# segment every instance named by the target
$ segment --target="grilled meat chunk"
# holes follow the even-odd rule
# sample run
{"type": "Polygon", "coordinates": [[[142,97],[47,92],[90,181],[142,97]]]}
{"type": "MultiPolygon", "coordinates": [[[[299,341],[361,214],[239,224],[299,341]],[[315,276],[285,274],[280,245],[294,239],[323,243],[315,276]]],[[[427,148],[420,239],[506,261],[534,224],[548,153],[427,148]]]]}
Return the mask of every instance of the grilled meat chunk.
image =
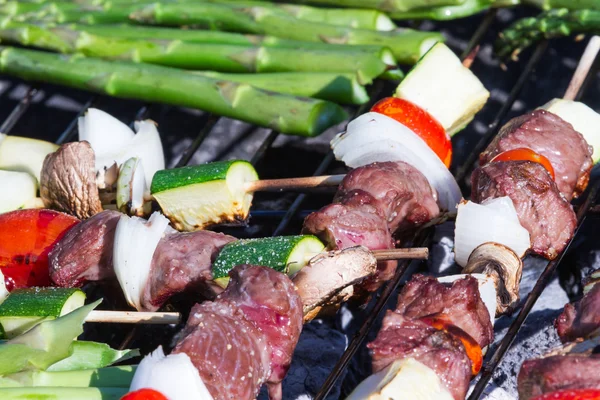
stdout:
{"type": "Polygon", "coordinates": [[[505,151],[520,148],[528,148],[548,158],[554,170],[557,187],[567,200],[581,193],[586,188],[593,163],[591,156],[593,151],[581,134],[574,129],[572,125],[550,112],[543,110],[537,110],[515,118],[504,125],[494,140],[480,156],[481,165],[488,163],[493,157],[505,151]]]}
{"type": "Polygon", "coordinates": [[[508,161],[491,163],[476,169],[472,176],[472,198],[474,202],[480,203],[487,199],[507,196],[511,198],[517,212],[521,225],[530,233],[533,251],[549,259],[554,259],[564,248],[572,236],[576,225],[576,216],[571,206],[559,192],[554,182],[541,164],[527,161],[508,161]]]}
{"type": "Polygon", "coordinates": [[[143,293],[142,304],[148,311],[154,311],[160,308],[168,298],[175,294],[184,293],[201,293],[210,298],[219,286],[215,285],[208,286],[212,278],[211,266],[223,246],[228,243],[236,240],[234,237],[209,231],[182,232],[176,232],[165,235],[159,242],[153,256],[148,283],[143,293]]]}
{"type": "MultiPolygon", "coordinates": [[[[371,195],[361,190],[353,190],[346,193],[344,197],[337,199],[343,202],[328,205],[320,210],[309,215],[304,222],[303,233],[313,234],[321,238],[332,249],[343,249],[360,245],[364,246],[371,250],[386,249],[391,249],[395,247],[393,238],[390,232],[384,215],[378,206],[378,201],[371,195]]],[[[365,291],[374,291],[393,276],[397,265],[397,261],[384,261],[377,264],[377,272],[360,285],[365,291]]]]}
{"type": "Polygon", "coordinates": [[[429,316],[438,316],[447,318],[455,325],[471,336],[482,348],[490,344],[493,340],[493,328],[488,310],[480,296],[478,282],[476,278],[469,276],[449,284],[441,283],[435,278],[417,274],[405,285],[400,294],[395,312],[412,319],[417,319],[429,316]]]}
{"type": "Polygon", "coordinates": [[[339,187],[335,201],[343,203],[345,198],[354,191],[361,190],[369,194],[378,201],[377,205],[385,217],[389,228],[392,233],[399,229],[409,229],[427,222],[439,215],[440,211],[436,201],[437,195],[423,174],[411,165],[404,162],[381,162],[354,169],[348,173],[339,187]]]}
{"type": "Polygon", "coordinates": [[[290,365],[292,355],[302,330],[302,302],[291,281],[287,276],[272,269],[259,266],[241,265],[230,272],[231,280],[226,290],[213,302],[207,302],[194,306],[184,332],[184,338],[176,345],[174,353],[183,352],[190,357],[215,400],[227,399],[246,400],[255,399],[263,383],[268,383],[270,396],[272,400],[282,399],[281,383],[290,365]]]}
{"type": "Polygon", "coordinates": [[[558,355],[525,361],[521,367],[517,380],[519,397],[520,400],[527,400],[546,393],[550,393],[561,390],[600,388],[600,354],[585,355],[577,354],[568,354],[566,355],[558,355]]]}
{"type": "Polygon", "coordinates": [[[381,370],[396,360],[406,358],[412,358],[422,363],[434,371],[456,400],[463,400],[467,392],[471,376],[471,363],[461,342],[445,332],[431,327],[424,322],[410,319],[392,311],[388,311],[383,321],[382,327],[374,341],[368,344],[373,357],[373,367],[374,373],[381,370]]]}
{"type": "Polygon", "coordinates": [[[572,304],[566,304],[564,310],[555,321],[555,327],[562,342],[565,343],[580,338],[585,338],[595,331],[600,328],[600,284],[596,284],[592,288],[582,299],[572,304]]]}
{"type": "Polygon", "coordinates": [[[371,195],[361,190],[348,191],[343,198],[338,198],[338,202],[325,206],[320,210],[309,215],[304,222],[303,233],[313,234],[319,237],[333,249],[342,249],[362,245],[372,250],[394,248],[394,241],[386,223],[385,216],[378,206],[378,201],[371,195]]]}
{"type": "Polygon", "coordinates": [[[65,235],[54,247],[49,254],[49,271],[51,280],[57,285],[63,287],[78,287],[89,281],[98,281],[115,277],[113,266],[113,251],[114,233],[119,219],[122,214],[116,211],[105,210],[82,222],[68,231],[65,235]]]}

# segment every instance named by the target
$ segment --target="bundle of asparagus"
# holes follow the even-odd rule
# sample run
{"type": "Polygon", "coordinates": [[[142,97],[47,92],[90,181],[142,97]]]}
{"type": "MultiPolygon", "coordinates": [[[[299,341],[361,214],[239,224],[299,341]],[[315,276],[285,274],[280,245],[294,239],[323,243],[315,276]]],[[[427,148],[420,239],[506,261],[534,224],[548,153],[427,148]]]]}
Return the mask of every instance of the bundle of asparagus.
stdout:
{"type": "Polygon", "coordinates": [[[302,41],[332,43],[355,45],[375,45],[388,47],[392,52],[400,64],[414,64],[420,56],[436,42],[443,40],[441,34],[434,32],[421,32],[409,29],[389,31],[380,31],[368,29],[358,29],[327,23],[315,22],[295,17],[286,12],[267,3],[259,6],[257,2],[249,4],[242,3],[172,2],[167,1],[159,3],[107,3],[96,7],[84,6],[72,2],[30,3],[16,3],[10,2],[0,7],[0,11],[12,17],[14,21],[38,21],[58,23],[78,22],[88,24],[114,23],[125,22],[158,25],[195,27],[205,29],[238,32],[273,36],[302,41]]]}
{"type": "Polygon", "coordinates": [[[274,92],[261,90],[247,84],[219,80],[167,67],[121,62],[113,62],[87,58],[77,55],[68,57],[37,51],[4,47],[0,49],[0,72],[27,79],[59,84],[124,98],[133,98],[153,102],[159,102],[196,108],[274,129],[284,133],[305,136],[316,136],[329,127],[346,119],[347,115],[343,109],[333,103],[314,99],[295,97],[274,92]]]}
{"type": "MultiPolygon", "coordinates": [[[[568,36],[573,34],[590,33],[600,33],[600,3],[596,0],[583,0],[580,5],[584,6],[588,4],[598,9],[589,9],[571,10],[564,8],[546,11],[536,17],[525,18],[518,21],[501,33],[496,43],[496,52],[499,57],[504,58],[511,57],[514,61],[524,49],[543,39],[568,36]]],[[[542,4],[558,4],[561,0],[545,0],[542,4]]],[[[578,3],[569,1],[573,6],[578,3]]]]}

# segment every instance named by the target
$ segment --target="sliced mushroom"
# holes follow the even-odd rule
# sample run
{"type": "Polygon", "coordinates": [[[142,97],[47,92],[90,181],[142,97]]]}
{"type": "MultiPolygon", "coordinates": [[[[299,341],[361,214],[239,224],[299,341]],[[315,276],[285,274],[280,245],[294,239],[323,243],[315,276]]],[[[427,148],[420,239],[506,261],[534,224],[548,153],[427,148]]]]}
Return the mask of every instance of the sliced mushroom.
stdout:
{"type": "Polygon", "coordinates": [[[490,276],[495,282],[497,298],[496,317],[505,314],[510,314],[516,306],[519,300],[519,286],[522,274],[522,261],[513,251],[504,245],[492,242],[487,242],[475,248],[469,257],[468,262],[462,272],[465,273],[481,273],[490,276]]]}
{"type": "Polygon", "coordinates": [[[344,290],[376,272],[377,266],[377,261],[374,255],[366,247],[359,246],[321,254],[315,257],[294,276],[293,280],[299,294],[303,301],[303,309],[306,321],[315,317],[322,306],[331,304],[333,300],[337,303],[348,297],[348,292],[344,290]]]}
{"type": "Polygon", "coordinates": [[[99,197],[95,169],[95,155],[88,142],[75,142],[62,145],[57,151],[48,155],[44,160],[40,185],[40,195],[46,207],[69,213],[81,219],[86,219],[102,211],[102,205],[99,197]]]}

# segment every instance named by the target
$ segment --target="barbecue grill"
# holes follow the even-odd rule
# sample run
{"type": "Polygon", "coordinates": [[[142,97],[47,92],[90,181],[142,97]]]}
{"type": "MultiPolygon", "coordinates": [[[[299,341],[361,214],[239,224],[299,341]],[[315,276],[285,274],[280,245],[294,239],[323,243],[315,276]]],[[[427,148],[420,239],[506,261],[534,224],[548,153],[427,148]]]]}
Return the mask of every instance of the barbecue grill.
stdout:
{"type": "MultiPolygon", "coordinates": [[[[194,110],[108,98],[54,86],[33,84],[2,78],[0,117],[0,132],[53,140],[60,144],[76,138],[77,119],[90,106],[103,109],[125,121],[148,118],[158,121],[169,168],[228,158],[247,158],[256,166],[262,178],[276,178],[341,173],[342,167],[328,150],[328,143],[333,134],[343,130],[343,126],[334,127],[318,138],[287,137],[276,132],[194,110]]],[[[502,70],[492,56],[491,44],[499,31],[516,17],[526,12],[521,10],[491,10],[483,15],[437,25],[427,22],[420,24],[421,29],[440,29],[449,36],[448,44],[464,57],[480,45],[480,50],[472,68],[492,94],[491,100],[466,131],[455,137],[453,172],[464,193],[468,197],[470,174],[480,153],[509,118],[537,106],[554,97],[561,97],[584,49],[586,41],[575,42],[565,39],[550,43],[545,41],[502,70]]],[[[412,272],[424,266],[420,262],[400,261],[395,277],[383,287],[366,307],[360,310],[351,305],[345,308],[356,312],[353,324],[357,324],[345,350],[333,368],[317,384],[306,389],[307,394],[319,400],[339,397],[340,385],[342,394],[348,394],[357,382],[344,378],[347,369],[356,367],[357,354],[364,350],[364,343],[368,336],[374,334],[382,313],[399,286],[412,272]],[[318,392],[312,394],[313,386],[319,387],[318,392]]],[[[255,198],[249,227],[222,227],[223,231],[239,237],[251,237],[297,233],[300,229],[302,218],[331,199],[331,194],[258,193],[255,198]]],[[[474,385],[468,400],[485,398],[485,391],[507,352],[515,343],[519,331],[539,297],[569,256],[568,250],[555,260],[548,262],[537,260],[534,276],[540,274],[529,293],[522,293],[521,308],[504,324],[510,327],[489,350],[481,373],[474,385]]],[[[129,327],[101,326],[87,331],[85,335],[109,342],[116,347],[141,346],[146,352],[160,344],[169,344],[176,327],[133,328],[129,327]]],[[[594,206],[600,185],[596,175],[577,203],[578,228],[573,241],[581,240],[580,230],[585,220],[594,216],[588,211],[594,206]]],[[[370,89],[371,102],[351,110],[353,117],[365,112],[377,100],[392,93],[393,85],[378,80],[370,89]]],[[[403,242],[403,246],[429,246],[434,240],[434,228],[429,227],[403,242]]],[[[578,99],[594,90],[585,90],[591,85],[600,86],[598,80],[593,81],[600,63],[596,60],[578,94],[578,99]]],[[[600,95],[583,99],[593,108],[599,109],[600,95]]],[[[354,375],[369,372],[357,370],[354,375]]]]}

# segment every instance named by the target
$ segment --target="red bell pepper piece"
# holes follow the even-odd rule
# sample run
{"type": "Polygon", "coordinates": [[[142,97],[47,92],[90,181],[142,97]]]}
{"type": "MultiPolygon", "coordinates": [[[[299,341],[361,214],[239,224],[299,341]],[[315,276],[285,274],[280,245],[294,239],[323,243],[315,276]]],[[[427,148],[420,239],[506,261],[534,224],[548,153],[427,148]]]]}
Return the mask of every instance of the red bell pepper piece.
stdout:
{"type": "Polygon", "coordinates": [[[51,285],[48,268],[48,254],[56,242],[72,227],[79,222],[78,218],[57,211],[41,209],[32,209],[30,210],[19,210],[0,214],[0,270],[4,275],[6,287],[10,291],[16,288],[51,285]]]}
{"type": "Polygon", "coordinates": [[[142,389],[132,392],[128,393],[120,399],[122,400],[169,400],[164,395],[157,391],[152,389],[148,389],[144,388],[146,389],[142,389]]]}
{"type": "Polygon", "coordinates": [[[563,390],[555,392],[549,393],[536,397],[531,400],[600,400],[600,389],[575,389],[571,390],[563,390]]]}

